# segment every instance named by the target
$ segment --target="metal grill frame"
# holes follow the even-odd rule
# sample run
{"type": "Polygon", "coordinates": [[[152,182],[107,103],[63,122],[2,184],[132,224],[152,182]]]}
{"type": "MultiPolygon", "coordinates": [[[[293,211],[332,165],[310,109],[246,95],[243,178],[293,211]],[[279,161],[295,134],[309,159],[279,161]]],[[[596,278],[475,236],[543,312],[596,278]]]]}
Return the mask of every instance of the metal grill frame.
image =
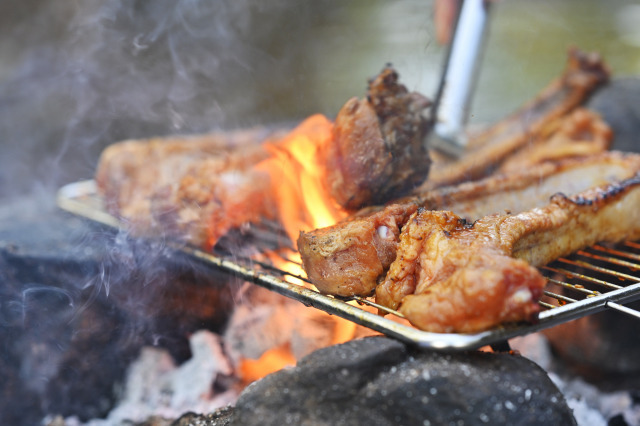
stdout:
{"type": "MultiPolygon", "coordinates": [[[[586,297],[580,301],[545,290],[546,297],[557,300],[561,306],[544,302],[540,303],[546,310],[541,311],[536,322],[505,325],[486,331],[475,333],[436,333],[423,331],[376,314],[349,303],[345,300],[322,294],[313,289],[287,281],[286,273],[252,260],[250,264],[240,259],[229,259],[182,243],[167,241],[169,247],[200,261],[204,264],[268,289],[312,307],[343,318],[381,333],[424,349],[447,351],[469,350],[500,343],[512,338],[525,335],[610,308],[640,319],[640,313],[622,305],[640,299],[640,278],[633,276],[635,283],[603,293],[585,289],[586,297]]],[[[104,210],[101,198],[97,195],[95,181],[87,180],[64,185],[58,192],[57,203],[60,208],[70,213],[116,229],[123,229],[123,224],[104,210]]],[[[581,286],[551,278],[549,282],[580,291],[581,286]]],[[[359,303],[377,307],[373,302],[362,298],[353,298],[359,303]]],[[[629,263],[640,270],[640,254],[637,263],[629,263]]],[[[579,266],[593,267],[590,263],[579,262],[579,266]]],[[[545,267],[553,272],[559,272],[557,268],[545,267]]],[[[573,276],[579,276],[574,272],[568,272],[573,276]]],[[[304,276],[295,278],[305,280],[304,276]]]]}

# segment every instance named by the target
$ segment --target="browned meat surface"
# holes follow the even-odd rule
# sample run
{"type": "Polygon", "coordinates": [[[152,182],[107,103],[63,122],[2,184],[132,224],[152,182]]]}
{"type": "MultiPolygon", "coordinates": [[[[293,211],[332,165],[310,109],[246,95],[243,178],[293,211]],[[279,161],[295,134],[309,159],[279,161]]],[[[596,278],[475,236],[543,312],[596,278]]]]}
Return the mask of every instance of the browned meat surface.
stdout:
{"type": "Polygon", "coordinates": [[[127,141],[112,145],[102,153],[96,175],[96,181],[105,201],[106,209],[129,225],[131,232],[136,235],[168,235],[202,246],[210,246],[218,237],[231,228],[264,216],[271,217],[274,211],[270,200],[265,195],[269,183],[263,173],[254,170],[253,166],[267,157],[268,152],[258,143],[269,137],[276,138],[278,134],[262,131],[241,131],[194,137],[127,141]]]}
{"type": "Polygon", "coordinates": [[[437,332],[469,332],[478,331],[506,321],[529,320],[539,310],[537,302],[541,295],[546,281],[538,271],[524,261],[509,257],[510,247],[501,237],[510,230],[501,228],[501,219],[477,221],[472,227],[452,212],[421,210],[412,216],[402,233],[397,258],[393,263],[384,281],[376,290],[376,302],[395,309],[402,303],[400,310],[415,325],[422,329],[437,332]]]}
{"type": "Polygon", "coordinates": [[[504,160],[497,171],[501,173],[520,170],[527,167],[531,167],[542,162],[564,158],[589,156],[606,151],[610,147],[613,137],[613,133],[610,127],[595,113],[584,108],[580,108],[569,114],[562,122],[558,131],[546,139],[534,144],[528,145],[519,150],[504,160]]]}
{"type": "Polygon", "coordinates": [[[429,126],[423,112],[431,103],[419,93],[409,93],[405,86],[398,82],[398,75],[392,68],[386,67],[369,85],[366,99],[351,98],[342,108],[336,117],[333,140],[321,154],[326,167],[326,184],[330,193],[341,206],[352,210],[367,205],[383,203],[407,193],[425,180],[429,171],[430,159],[423,141],[429,126]]]}
{"type": "Polygon", "coordinates": [[[300,234],[298,246],[307,275],[321,292],[345,296],[371,294],[388,269],[395,258],[400,232],[408,219],[420,206],[430,210],[450,210],[471,222],[491,213],[509,211],[514,213],[545,205],[553,194],[560,192],[571,194],[583,191],[591,187],[628,178],[640,170],[640,155],[606,152],[595,156],[540,164],[534,169],[526,169],[519,172],[494,176],[477,181],[439,189],[383,207],[365,210],[345,221],[330,227],[300,234]]]}
{"type": "Polygon", "coordinates": [[[534,320],[545,279],[534,267],[543,265],[555,259],[600,241],[616,242],[625,239],[636,239],[640,237],[640,174],[619,183],[596,187],[570,197],[556,194],[547,206],[514,215],[498,214],[487,216],[470,225],[451,212],[422,210],[414,214],[403,231],[397,257],[383,283],[379,286],[376,294],[378,303],[391,306],[400,305],[399,310],[409,321],[420,329],[436,332],[477,332],[507,321],[534,320]]]}
{"type": "Polygon", "coordinates": [[[503,161],[520,149],[545,142],[563,124],[566,115],[585,102],[592,92],[609,80],[609,70],[597,54],[585,53],[575,49],[570,49],[568,57],[568,63],[564,72],[560,77],[552,82],[533,100],[505,119],[497,123],[481,133],[470,136],[469,147],[464,156],[455,162],[432,152],[433,163],[430,170],[429,177],[416,191],[419,192],[438,187],[481,178],[499,168],[503,161]]]}
{"type": "Polygon", "coordinates": [[[396,248],[401,228],[418,206],[412,203],[394,204],[363,218],[357,218],[326,228],[319,229],[308,233],[302,232],[297,242],[306,274],[321,292],[344,296],[357,295],[368,295],[372,293],[379,277],[384,273],[395,258],[396,248]]]}

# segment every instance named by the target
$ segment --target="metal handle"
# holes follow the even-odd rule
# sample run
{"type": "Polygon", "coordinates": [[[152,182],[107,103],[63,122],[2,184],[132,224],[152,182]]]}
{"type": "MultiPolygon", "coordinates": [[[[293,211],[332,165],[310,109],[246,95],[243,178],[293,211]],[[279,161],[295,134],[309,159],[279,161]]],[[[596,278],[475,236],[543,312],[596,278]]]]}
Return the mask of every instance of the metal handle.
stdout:
{"type": "Polygon", "coordinates": [[[478,74],[480,61],[485,37],[489,11],[489,3],[485,0],[464,0],[459,14],[453,39],[446,63],[436,100],[434,123],[435,123],[434,131],[437,137],[447,143],[461,148],[467,145],[464,130],[468,117],[469,109],[478,74]]]}
{"type": "Polygon", "coordinates": [[[610,308],[615,310],[629,315],[634,317],[638,319],[640,319],[640,312],[614,302],[609,301],[606,303],[606,307],[610,308]]]}

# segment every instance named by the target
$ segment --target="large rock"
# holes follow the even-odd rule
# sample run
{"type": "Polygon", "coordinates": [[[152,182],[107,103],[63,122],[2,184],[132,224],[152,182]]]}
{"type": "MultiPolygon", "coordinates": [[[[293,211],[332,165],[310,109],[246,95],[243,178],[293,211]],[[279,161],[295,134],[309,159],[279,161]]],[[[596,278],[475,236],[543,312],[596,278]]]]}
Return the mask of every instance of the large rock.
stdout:
{"type": "Polygon", "coordinates": [[[624,151],[640,152],[640,77],[626,77],[615,79],[594,94],[587,104],[588,107],[600,113],[605,121],[614,129],[613,149],[624,151]]]}
{"type": "Polygon", "coordinates": [[[241,395],[235,407],[232,424],[243,425],[337,425],[370,424],[375,425],[450,424],[527,425],[555,424],[570,425],[576,422],[562,395],[543,370],[532,362],[518,355],[475,352],[448,354],[415,351],[394,340],[382,337],[370,337],[319,350],[302,359],[295,368],[282,370],[250,385],[241,395]]]}

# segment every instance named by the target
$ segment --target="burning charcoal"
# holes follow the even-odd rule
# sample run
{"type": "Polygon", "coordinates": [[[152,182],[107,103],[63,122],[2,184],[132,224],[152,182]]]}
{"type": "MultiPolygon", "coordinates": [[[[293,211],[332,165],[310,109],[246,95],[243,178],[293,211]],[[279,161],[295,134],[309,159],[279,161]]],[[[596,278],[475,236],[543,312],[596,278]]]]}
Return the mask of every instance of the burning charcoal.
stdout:
{"type": "MultiPolygon", "coordinates": [[[[164,418],[176,418],[188,411],[209,412],[234,401],[238,392],[234,389],[214,394],[212,386],[218,376],[232,374],[231,367],[222,349],[220,338],[215,334],[205,331],[198,331],[191,336],[190,343],[193,357],[179,366],[175,365],[166,351],[149,347],[143,348],[140,356],[130,367],[124,388],[123,395],[116,408],[111,411],[107,419],[107,424],[119,424],[153,418],[160,415],[164,418]]],[[[147,420],[147,424],[155,424],[151,420],[147,420]]]]}
{"type": "Polygon", "coordinates": [[[204,326],[217,332],[223,328],[232,304],[228,277],[202,270],[191,262],[185,262],[161,244],[136,241],[55,210],[52,205],[30,199],[22,199],[0,209],[0,345],[3,349],[0,358],[0,419],[3,424],[34,424],[46,415],[76,416],[81,420],[105,416],[114,403],[114,389],[123,378],[129,364],[144,345],[166,347],[177,362],[190,358],[187,335],[204,326]]]}
{"type": "Polygon", "coordinates": [[[374,424],[381,425],[412,424],[454,424],[511,424],[528,425],[551,424],[576,424],[571,412],[560,392],[541,368],[527,359],[517,355],[474,352],[447,354],[415,351],[394,340],[380,337],[373,337],[353,341],[317,351],[298,362],[297,367],[280,371],[250,385],[241,395],[235,408],[233,424],[251,425],[308,424],[374,424]]]}

